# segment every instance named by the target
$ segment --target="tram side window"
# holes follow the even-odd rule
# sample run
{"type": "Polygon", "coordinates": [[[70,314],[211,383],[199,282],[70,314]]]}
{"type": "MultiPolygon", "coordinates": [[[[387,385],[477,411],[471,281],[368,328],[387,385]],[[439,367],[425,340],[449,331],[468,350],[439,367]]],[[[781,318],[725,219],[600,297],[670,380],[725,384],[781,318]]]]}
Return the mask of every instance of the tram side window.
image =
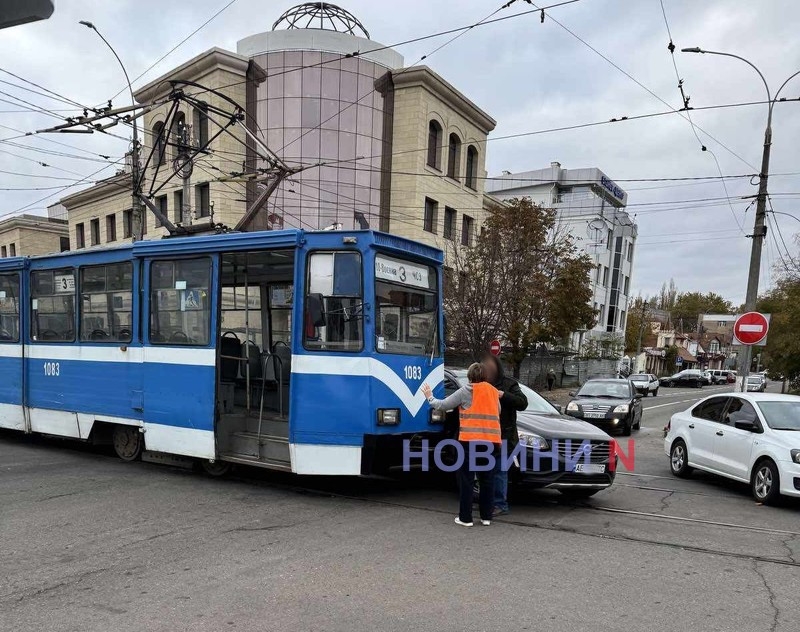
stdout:
{"type": "Polygon", "coordinates": [[[75,338],[75,297],[76,289],[74,268],[64,268],[53,270],[31,271],[31,340],[43,342],[73,342],[75,338]]]}
{"type": "Polygon", "coordinates": [[[304,344],[307,349],[343,351],[360,351],[363,347],[363,295],[361,255],[355,252],[338,252],[336,253],[314,253],[309,256],[306,290],[304,322],[304,344]]]}
{"type": "Polygon", "coordinates": [[[206,257],[201,258],[158,261],[151,263],[150,276],[150,343],[157,344],[201,346],[208,346],[210,339],[210,317],[211,311],[210,298],[211,260],[206,257]]]}
{"type": "Polygon", "coordinates": [[[94,342],[130,342],[132,337],[132,309],[133,269],[130,261],[112,264],[84,267],[80,270],[81,311],[80,326],[80,340],[94,342]]]}
{"type": "Polygon", "coordinates": [[[19,299],[20,281],[18,272],[9,274],[0,274],[0,343],[7,342],[19,342],[20,320],[20,308],[19,299]]]}

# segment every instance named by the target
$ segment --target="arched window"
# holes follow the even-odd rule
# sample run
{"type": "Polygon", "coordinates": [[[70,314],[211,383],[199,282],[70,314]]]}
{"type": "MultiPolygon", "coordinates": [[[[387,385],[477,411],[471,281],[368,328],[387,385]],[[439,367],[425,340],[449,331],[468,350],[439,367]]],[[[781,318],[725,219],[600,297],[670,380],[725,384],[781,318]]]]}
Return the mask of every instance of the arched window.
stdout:
{"type": "Polygon", "coordinates": [[[448,144],[448,159],[447,176],[453,179],[459,179],[459,167],[461,142],[459,138],[456,134],[452,133],[449,137],[448,144]]]}
{"type": "Polygon", "coordinates": [[[474,145],[470,145],[467,150],[465,182],[466,186],[474,190],[478,189],[477,188],[478,152],[474,145]]]}
{"type": "Polygon", "coordinates": [[[429,125],[427,164],[432,167],[438,170],[441,170],[441,157],[442,135],[442,127],[436,120],[430,120],[429,125]]]}
{"type": "Polygon", "coordinates": [[[166,143],[167,139],[163,129],[165,125],[161,122],[156,122],[152,128],[152,141],[154,149],[151,163],[153,167],[164,164],[166,156],[165,157],[166,143]]]}
{"type": "Polygon", "coordinates": [[[208,140],[209,123],[207,111],[207,104],[201,102],[199,106],[193,109],[193,132],[195,143],[198,147],[203,147],[207,144],[208,140]]]}
{"type": "Polygon", "coordinates": [[[181,111],[175,115],[172,126],[169,142],[171,149],[171,156],[174,161],[180,154],[182,149],[182,142],[185,125],[185,116],[181,111]]]}

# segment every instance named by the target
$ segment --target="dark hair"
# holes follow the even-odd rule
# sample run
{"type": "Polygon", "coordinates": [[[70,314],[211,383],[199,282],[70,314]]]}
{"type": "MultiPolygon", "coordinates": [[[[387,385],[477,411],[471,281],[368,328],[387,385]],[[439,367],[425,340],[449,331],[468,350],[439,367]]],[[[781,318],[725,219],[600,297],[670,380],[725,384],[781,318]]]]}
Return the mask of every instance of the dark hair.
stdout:
{"type": "Polygon", "coordinates": [[[485,381],[485,373],[483,364],[479,363],[474,363],[469,366],[467,373],[468,382],[473,383],[481,382],[485,381]]]}

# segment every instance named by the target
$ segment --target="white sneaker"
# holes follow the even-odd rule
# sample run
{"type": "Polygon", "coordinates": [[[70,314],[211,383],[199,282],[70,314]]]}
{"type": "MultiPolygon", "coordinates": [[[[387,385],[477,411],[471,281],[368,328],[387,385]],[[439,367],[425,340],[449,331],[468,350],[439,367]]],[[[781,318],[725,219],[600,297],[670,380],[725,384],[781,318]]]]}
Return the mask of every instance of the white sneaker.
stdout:
{"type": "Polygon", "coordinates": [[[490,520],[485,520],[481,519],[481,524],[484,526],[490,526],[491,522],[490,520]]]}
{"type": "Polygon", "coordinates": [[[467,527],[471,527],[473,526],[473,522],[465,522],[461,521],[459,517],[455,517],[455,523],[458,525],[467,527]]]}

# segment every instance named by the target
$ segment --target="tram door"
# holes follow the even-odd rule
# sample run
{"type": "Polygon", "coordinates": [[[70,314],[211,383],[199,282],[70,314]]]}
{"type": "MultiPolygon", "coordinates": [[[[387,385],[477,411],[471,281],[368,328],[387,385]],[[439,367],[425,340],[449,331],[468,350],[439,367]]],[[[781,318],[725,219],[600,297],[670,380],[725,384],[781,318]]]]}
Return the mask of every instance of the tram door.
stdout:
{"type": "Polygon", "coordinates": [[[8,271],[0,271],[0,375],[4,376],[0,381],[0,427],[21,430],[26,429],[23,405],[23,351],[20,314],[21,307],[20,294],[20,271],[12,270],[8,271]]]}

